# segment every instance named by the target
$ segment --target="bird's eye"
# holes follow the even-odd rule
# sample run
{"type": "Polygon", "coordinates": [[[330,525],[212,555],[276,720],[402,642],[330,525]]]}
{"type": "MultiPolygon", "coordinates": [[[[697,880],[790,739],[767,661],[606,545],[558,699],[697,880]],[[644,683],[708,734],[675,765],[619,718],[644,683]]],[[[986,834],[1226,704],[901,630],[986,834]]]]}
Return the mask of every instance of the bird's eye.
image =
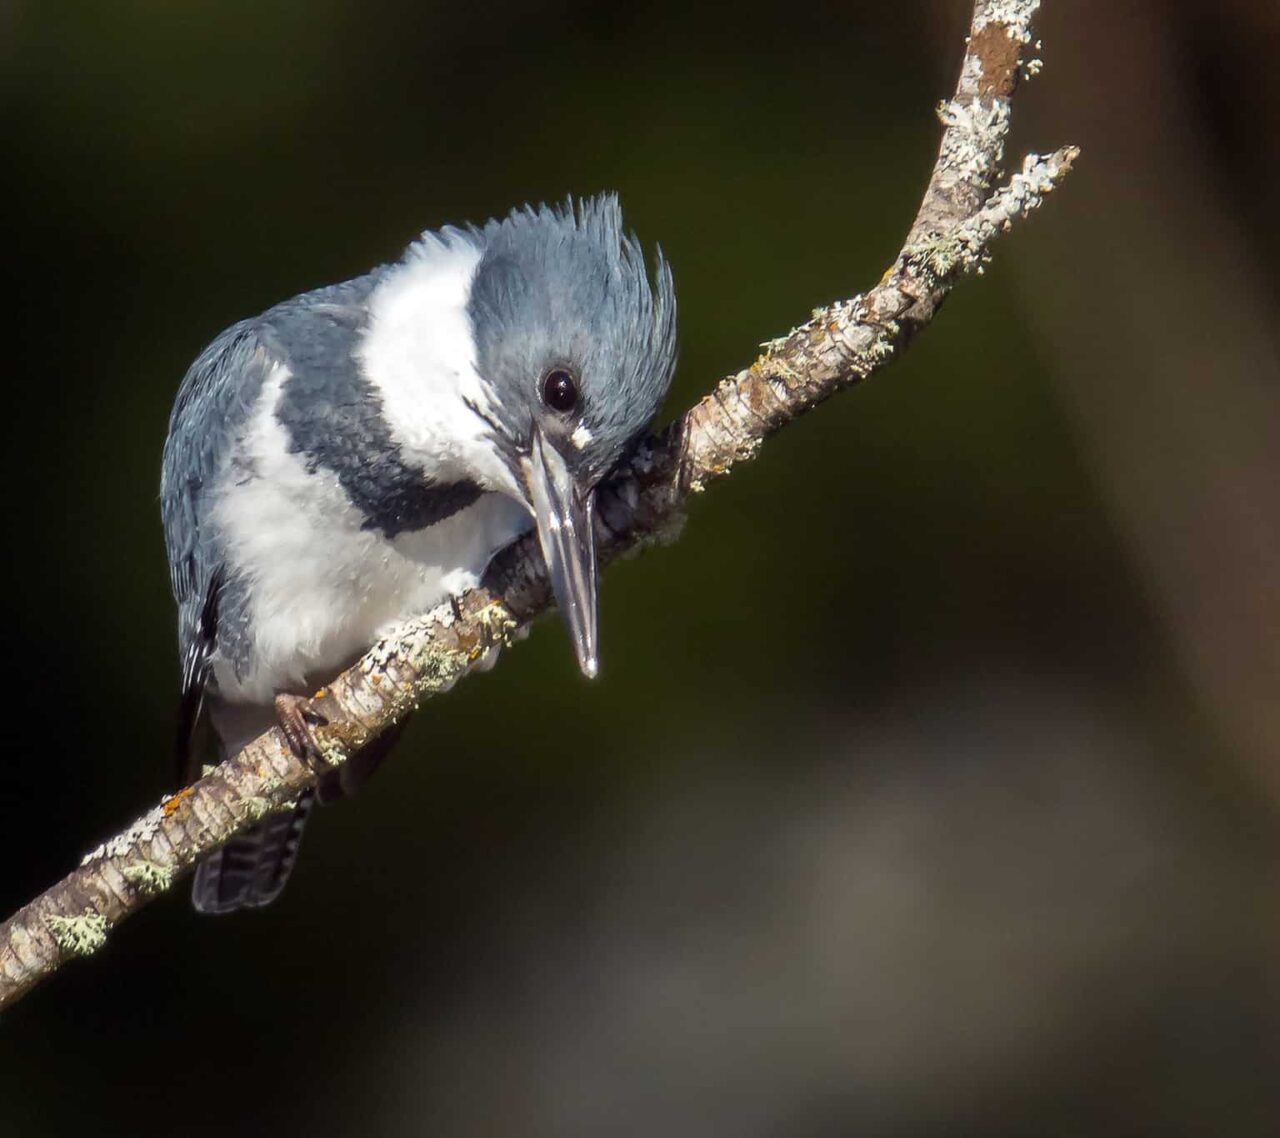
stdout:
{"type": "Polygon", "coordinates": [[[566,414],[574,410],[578,401],[578,389],[572,375],[564,369],[558,368],[550,371],[544,378],[542,386],[542,397],[547,406],[558,413],[566,414]]]}

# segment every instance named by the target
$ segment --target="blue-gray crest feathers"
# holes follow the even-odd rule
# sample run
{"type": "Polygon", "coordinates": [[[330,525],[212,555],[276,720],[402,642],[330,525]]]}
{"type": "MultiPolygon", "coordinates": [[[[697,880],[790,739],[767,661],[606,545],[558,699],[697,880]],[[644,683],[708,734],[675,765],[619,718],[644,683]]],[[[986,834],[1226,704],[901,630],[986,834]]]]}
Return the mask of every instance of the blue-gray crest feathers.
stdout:
{"type": "Polygon", "coordinates": [[[538,378],[549,368],[566,365],[579,374],[582,401],[579,421],[586,429],[587,442],[581,447],[582,464],[601,476],[616,460],[621,449],[644,428],[656,412],[669,386],[676,358],[676,305],[670,267],[658,249],[655,279],[651,284],[642,248],[634,235],[625,231],[617,195],[608,194],[555,206],[524,207],[476,232],[484,250],[471,289],[469,313],[476,342],[478,371],[494,387],[506,425],[518,439],[529,431],[528,407],[536,400],[538,378]]]}

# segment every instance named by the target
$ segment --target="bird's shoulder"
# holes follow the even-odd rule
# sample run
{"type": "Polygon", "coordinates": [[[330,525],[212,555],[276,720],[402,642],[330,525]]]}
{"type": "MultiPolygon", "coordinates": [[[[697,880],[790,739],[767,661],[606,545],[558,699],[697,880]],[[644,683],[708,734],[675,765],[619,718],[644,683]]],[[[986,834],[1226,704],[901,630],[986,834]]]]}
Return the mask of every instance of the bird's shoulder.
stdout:
{"type": "Polygon", "coordinates": [[[389,271],[384,265],[354,279],[310,291],[277,304],[249,323],[255,340],[273,362],[287,367],[292,376],[300,376],[313,383],[333,377],[334,373],[354,374],[359,369],[354,356],[361,337],[367,330],[370,317],[370,299],[389,271]]]}
{"type": "Polygon", "coordinates": [[[381,268],[358,278],[307,292],[277,304],[258,315],[233,324],[217,335],[192,362],[179,387],[170,417],[161,468],[161,509],[176,597],[181,601],[203,591],[198,562],[203,558],[200,512],[202,494],[216,479],[255,408],[272,373],[280,367],[305,376],[327,376],[351,366],[351,352],[367,317],[367,298],[381,277],[381,268]]]}
{"type": "Polygon", "coordinates": [[[271,372],[280,367],[309,379],[356,367],[352,355],[368,318],[367,301],[385,270],[377,269],[361,277],[307,292],[276,304],[259,315],[235,323],[216,336],[194,360],[181,382],[170,417],[164,459],[162,494],[186,480],[207,478],[254,407],[271,372]]]}

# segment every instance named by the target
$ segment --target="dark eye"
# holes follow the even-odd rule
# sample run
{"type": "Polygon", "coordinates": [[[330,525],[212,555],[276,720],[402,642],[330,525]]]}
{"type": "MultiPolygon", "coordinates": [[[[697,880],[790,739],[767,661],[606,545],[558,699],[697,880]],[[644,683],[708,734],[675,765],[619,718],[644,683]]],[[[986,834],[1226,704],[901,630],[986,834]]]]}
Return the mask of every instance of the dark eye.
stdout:
{"type": "Polygon", "coordinates": [[[578,389],[573,377],[567,370],[557,368],[550,371],[543,380],[542,391],[543,400],[552,410],[565,414],[574,410],[578,401],[578,389]]]}

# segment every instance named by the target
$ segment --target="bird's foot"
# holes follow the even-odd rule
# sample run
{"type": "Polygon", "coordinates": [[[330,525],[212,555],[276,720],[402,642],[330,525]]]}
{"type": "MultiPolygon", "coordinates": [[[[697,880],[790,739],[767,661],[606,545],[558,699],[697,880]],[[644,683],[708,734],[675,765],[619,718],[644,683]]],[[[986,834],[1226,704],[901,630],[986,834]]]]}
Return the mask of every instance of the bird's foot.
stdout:
{"type": "Polygon", "coordinates": [[[322,758],[322,750],[314,734],[314,728],[326,726],[329,721],[310,698],[280,692],[275,698],[274,707],[280,728],[294,756],[301,760],[314,761],[322,758]]]}

